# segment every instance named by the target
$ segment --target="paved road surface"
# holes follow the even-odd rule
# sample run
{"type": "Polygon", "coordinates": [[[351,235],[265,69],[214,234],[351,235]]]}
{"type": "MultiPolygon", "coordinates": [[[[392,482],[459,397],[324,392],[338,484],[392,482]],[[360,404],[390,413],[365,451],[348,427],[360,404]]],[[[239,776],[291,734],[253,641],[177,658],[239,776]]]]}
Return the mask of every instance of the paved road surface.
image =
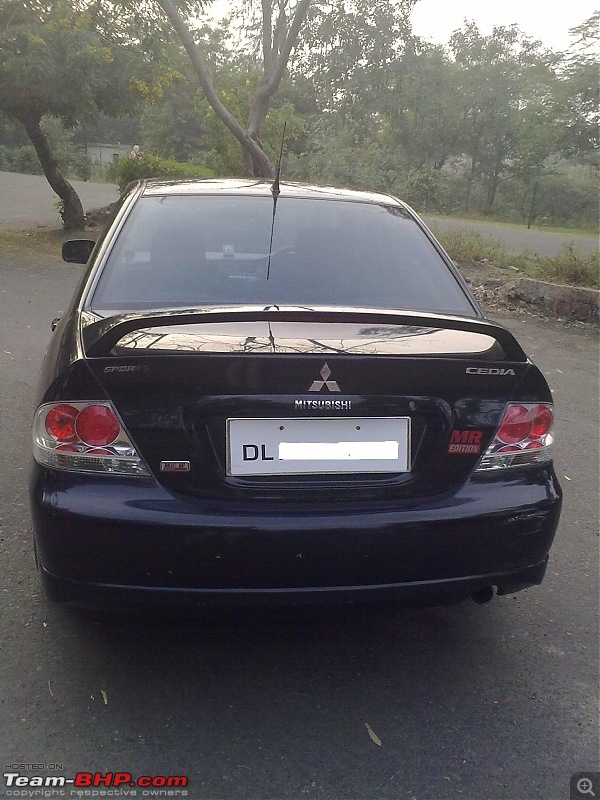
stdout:
{"type": "MultiPolygon", "coordinates": [[[[0,172],[0,229],[34,228],[38,226],[59,227],[60,219],[54,205],[57,199],[44,177],[0,172]]],[[[526,248],[544,255],[552,255],[560,251],[564,246],[572,243],[583,252],[598,252],[598,242],[595,237],[533,230],[528,231],[524,228],[507,228],[501,225],[449,218],[425,216],[426,223],[435,231],[462,229],[475,231],[484,236],[498,240],[510,250],[519,251],[526,248]]],[[[79,193],[86,210],[102,207],[116,199],[116,187],[105,184],[86,183],[74,181],[73,185],[79,193]]]]}
{"type": "MultiPolygon", "coordinates": [[[[4,172],[0,171],[0,229],[30,229],[38,227],[58,228],[62,223],[55,204],[59,199],[44,177],[4,172]]],[[[78,193],[86,211],[105,206],[118,199],[118,191],[115,185],[76,181],[71,182],[78,193]]]]}
{"type": "Polygon", "coordinates": [[[566,233],[542,230],[533,228],[529,230],[524,226],[517,226],[507,227],[500,223],[474,221],[445,217],[423,216],[427,224],[434,232],[442,233],[446,231],[463,230],[477,233],[484,237],[498,241],[511,252],[520,252],[525,249],[546,256],[551,256],[561,251],[565,246],[570,245],[585,253],[597,253],[599,245],[597,237],[578,233],[566,233]]]}
{"type": "Polygon", "coordinates": [[[598,768],[597,688],[598,431],[596,340],[591,334],[524,317],[507,321],[549,377],[558,405],[558,470],[565,492],[564,516],[544,585],[481,607],[470,603],[451,609],[351,612],[296,619],[263,614],[249,620],[143,621],[82,616],[47,605],[40,595],[32,559],[26,483],[30,452],[29,425],[34,381],[53,317],[63,309],[81,269],[52,260],[4,259],[0,262],[0,472],[0,763],[59,763],[71,778],[76,770],[190,776],[190,800],[566,800],[571,772],[598,768]],[[381,748],[369,741],[365,723],[382,739],[381,748]]]}

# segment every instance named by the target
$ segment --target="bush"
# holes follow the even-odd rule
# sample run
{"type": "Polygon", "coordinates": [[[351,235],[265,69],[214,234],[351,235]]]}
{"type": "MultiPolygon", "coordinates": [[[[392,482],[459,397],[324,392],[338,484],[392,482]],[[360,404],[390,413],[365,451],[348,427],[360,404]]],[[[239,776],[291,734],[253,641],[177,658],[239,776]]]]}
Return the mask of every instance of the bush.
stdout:
{"type": "Polygon", "coordinates": [[[600,288],[600,283],[598,267],[598,254],[587,254],[579,252],[569,244],[557,255],[550,257],[537,256],[529,271],[534,277],[553,282],[557,282],[575,286],[581,286],[595,288],[600,288]]]}
{"type": "Polygon", "coordinates": [[[13,172],[42,175],[43,171],[36,153],[32,145],[27,144],[20,146],[8,146],[0,145],[0,169],[13,172]]]}
{"type": "Polygon", "coordinates": [[[485,260],[502,268],[508,265],[515,265],[515,259],[500,242],[478,233],[462,230],[435,230],[435,222],[433,228],[436,236],[453,260],[461,265],[472,265],[485,260]]]}
{"type": "Polygon", "coordinates": [[[135,158],[122,158],[115,165],[115,177],[121,192],[130,182],[141,179],[158,178],[168,180],[173,180],[189,178],[207,178],[214,177],[213,171],[192,162],[180,162],[173,159],[164,159],[157,156],[145,155],[135,158]]]}
{"type": "Polygon", "coordinates": [[[93,167],[91,158],[83,151],[75,153],[70,162],[70,169],[78,179],[85,181],[91,180],[93,167]]]}
{"type": "MultiPolygon", "coordinates": [[[[75,177],[88,181],[91,177],[91,160],[87,155],[83,147],[74,143],[72,131],[65,128],[61,121],[53,117],[45,116],[42,120],[42,129],[49,141],[52,152],[58,163],[59,167],[67,178],[75,177]]],[[[15,172],[30,174],[42,175],[43,171],[38,157],[33,146],[23,132],[21,137],[24,143],[18,143],[18,137],[14,136],[15,142],[11,141],[10,128],[6,137],[6,143],[0,143],[0,169],[15,172]]],[[[0,127],[0,135],[3,133],[0,127]]]]}

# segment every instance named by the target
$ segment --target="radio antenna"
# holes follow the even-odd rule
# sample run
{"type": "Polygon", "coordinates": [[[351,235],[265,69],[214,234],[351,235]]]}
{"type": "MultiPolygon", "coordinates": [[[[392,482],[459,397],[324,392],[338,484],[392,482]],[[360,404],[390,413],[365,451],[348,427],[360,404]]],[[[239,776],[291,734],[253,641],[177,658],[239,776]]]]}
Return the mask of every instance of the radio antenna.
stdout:
{"type": "Polygon", "coordinates": [[[271,188],[271,192],[275,199],[279,196],[280,192],[280,186],[279,184],[281,169],[282,158],[284,146],[285,134],[287,121],[284,121],[281,142],[280,151],[277,165],[275,178],[271,188]]]}
{"type": "Polygon", "coordinates": [[[284,145],[286,126],[286,121],[284,121],[283,129],[282,133],[280,151],[274,180],[271,187],[271,191],[273,198],[273,212],[270,239],[266,280],[268,280],[270,276],[270,272],[274,226],[276,212],[277,202],[280,192],[280,177],[282,160],[284,145]]]}

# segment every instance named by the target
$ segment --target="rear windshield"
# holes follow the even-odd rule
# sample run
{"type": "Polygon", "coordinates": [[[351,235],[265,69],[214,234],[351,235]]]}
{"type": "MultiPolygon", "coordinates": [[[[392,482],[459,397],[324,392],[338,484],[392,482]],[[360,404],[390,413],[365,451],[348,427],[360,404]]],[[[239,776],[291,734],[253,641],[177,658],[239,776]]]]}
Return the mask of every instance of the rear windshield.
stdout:
{"type": "Polygon", "coordinates": [[[93,295],[91,306],[95,311],[138,310],[244,304],[311,306],[324,305],[369,307],[438,312],[475,316],[475,312],[462,288],[429,240],[410,216],[400,207],[336,200],[279,197],[273,225],[273,201],[270,197],[206,196],[153,196],[140,198],[130,214],[111,251],[93,295]]]}

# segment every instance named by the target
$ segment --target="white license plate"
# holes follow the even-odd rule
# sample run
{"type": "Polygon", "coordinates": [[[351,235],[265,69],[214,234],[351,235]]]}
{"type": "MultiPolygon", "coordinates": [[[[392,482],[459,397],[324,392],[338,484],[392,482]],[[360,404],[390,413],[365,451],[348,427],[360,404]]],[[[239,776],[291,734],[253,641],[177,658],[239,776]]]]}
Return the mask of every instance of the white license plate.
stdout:
{"type": "Polygon", "coordinates": [[[227,473],[232,476],[259,475],[279,475],[341,473],[397,473],[410,471],[410,417],[357,418],[236,418],[227,420],[227,473]]]}

